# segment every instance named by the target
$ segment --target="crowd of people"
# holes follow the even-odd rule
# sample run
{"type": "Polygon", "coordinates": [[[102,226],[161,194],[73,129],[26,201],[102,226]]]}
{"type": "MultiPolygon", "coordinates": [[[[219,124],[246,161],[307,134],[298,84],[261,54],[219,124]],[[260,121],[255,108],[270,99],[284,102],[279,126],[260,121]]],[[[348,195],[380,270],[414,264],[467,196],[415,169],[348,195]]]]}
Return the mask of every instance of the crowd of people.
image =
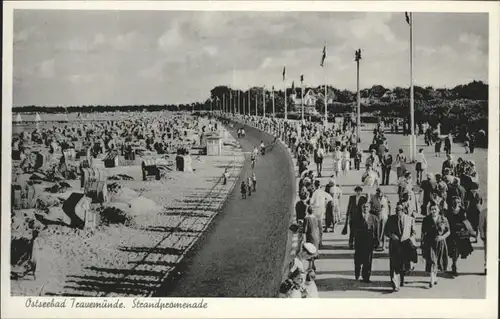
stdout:
{"type": "MultiPolygon", "coordinates": [[[[437,272],[446,272],[453,278],[459,275],[459,260],[468,258],[474,250],[472,245],[480,236],[486,247],[486,212],[479,192],[479,177],[473,161],[460,158],[455,161],[451,152],[451,139],[449,145],[445,142],[446,157],[440,172],[431,171],[422,148],[416,156],[415,171],[402,149],[398,150],[394,160],[390,152],[384,124],[380,122],[374,131],[372,143],[369,148],[369,153],[365,159],[353,123],[335,123],[331,129],[324,129],[321,124],[299,123],[273,118],[246,117],[239,118],[245,122],[280,138],[290,149],[297,162],[299,174],[298,200],[295,206],[295,225],[291,229],[299,234],[300,244],[295,257],[290,264],[287,278],[280,287],[282,297],[299,298],[318,297],[314,282],[316,269],[315,260],[319,258],[324,232],[334,232],[345,214],[345,222],[340,233],[348,237],[348,249],[354,250],[354,278],[369,283],[374,251],[389,251],[390,281],[395,292],[405,285],[405,278],[418,266],[418,248],[425,262],[425,270],[429,276],[429,287],[437,285],[437,272]],[[355,194],[349,197],[346,212],[342,211],[342,189],[338,181],[340,175],[345,174],[352,168],[359,170],[362,162],[365,166],[360,183],[354,188],[355,194]],[[391,170],[396,169],[396,180],[398,200],[392,204],[380,186],[391,185],[391,170]],[[333,160],[333,174],[324,186],[321,182],[323,160],[333,160]],[[417,240],[417,225],[421,222],[421,237],[417,240]],[[315,164],[315,170],[311,168],[311,157],[315,164]]],[[[484,269],[486,274],[486,252],[484,269]]]]}

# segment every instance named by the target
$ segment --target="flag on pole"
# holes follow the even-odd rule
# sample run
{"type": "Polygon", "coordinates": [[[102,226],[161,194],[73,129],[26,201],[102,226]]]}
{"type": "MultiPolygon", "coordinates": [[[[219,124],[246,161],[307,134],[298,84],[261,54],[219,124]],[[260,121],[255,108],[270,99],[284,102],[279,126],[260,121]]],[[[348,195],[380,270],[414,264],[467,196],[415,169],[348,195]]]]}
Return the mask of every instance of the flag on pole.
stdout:
{"type": "Polygon", "coordinates": [[[409,16],[408,12],[405,12],[406,23],[407,21],[408,25],[411,25],[410,18],[410,14],[409,16]]]}
{"type": "Polygon", "coordinates": [[[283,77],[283,81],[285,81],[286,75],[286,67],[284,66],[282,75],[283,77]]]}
{"type": "Polygon", "coordinates": [[[320,66],[323,67],[324,65],[324,64],[326,57],[326,45],[325,45],[323,50],[321,62],[320,66]]]}
{"type": "Polygon", "coordinates": [[[301,76],[300,79],[300,80],[302,83],[304,79],[302,74],[301,76]]]}

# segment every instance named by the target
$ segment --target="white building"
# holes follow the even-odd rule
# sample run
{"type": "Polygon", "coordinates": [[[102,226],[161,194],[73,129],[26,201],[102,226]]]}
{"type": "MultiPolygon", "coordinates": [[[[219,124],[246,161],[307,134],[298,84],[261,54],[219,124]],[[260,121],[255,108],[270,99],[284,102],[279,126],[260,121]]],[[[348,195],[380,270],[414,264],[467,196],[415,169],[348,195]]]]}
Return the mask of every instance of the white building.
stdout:
{"type": "MultiPolygon", "coordinates": [[[[315,107],[317,102],[318,98],[317,94],[315,93],[313,89],[305,89],[304,100],[304,106],[311,107],[315,107]]],[[[295,88],[294,90],[295,92],[290,93],[290,98],[292,102],[292,105],[296,107],[300,107],[302,104],[302,92],[301,88],[295,88]]]]}

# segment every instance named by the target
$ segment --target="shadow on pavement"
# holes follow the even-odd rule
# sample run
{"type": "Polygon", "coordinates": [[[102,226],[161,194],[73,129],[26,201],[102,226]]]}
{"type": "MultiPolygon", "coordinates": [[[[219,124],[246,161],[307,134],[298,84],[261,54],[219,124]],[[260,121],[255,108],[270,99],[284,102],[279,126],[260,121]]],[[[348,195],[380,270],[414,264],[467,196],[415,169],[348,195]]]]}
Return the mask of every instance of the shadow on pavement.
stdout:
{"type": "MultiPolygon", "coordinates": [[[[370,283],[364,283],[358,280],[353,279],[341,278],[324,278],[320,279],[316,279],[316,284],[319,291],[347,291],[366,290],[379,292],[384,293],[392,293],[392,288],[389,281],[373,281],[370,283]]],[[[353,272],[349,273],[353,275],[353,272]]]]}
{"type": "MultiPolygon", "coordinates": [[[[348,240],[346,239],[342,239],[344,238],[339,239],[333,238],[334,239],[329,239],[323,238],[322,242],[324,246],[325,243],[332,242],[345,242],[348,240]]],[[[346,237],[348,238],[347,235],[346,237]]]]}
{"type": "Polygon", "coordinates": [[[146,227],[141,229],[143,230],[151,232],[162,232],[166,233],[167,232],[186,233],[200,233],[200,231],[199,230],[187,229],[182,229],[181,227],[161,226],[149,226],[151,227],[146,227]]]}
{"type": "MultiPolygon", "coordinates": [[[[353,270],[331,271],[321,271],[319,270],[315,273],[318,275],[332,275],[353,276],[354,279],[354,268],[353,270]]],[[[428,277],[428,276],[427,272],[421,271],[413,271],[408,275],[404,277],[406,278],[417,277],[428,277]]],[[[390,276],[390,272],[389,270],[385,271],[380,271],[376,270],[371,272],[371,276],[381,276],[389,278],[390,276]]],[[[445,274],[439,273],[438,272],[438,277],[445,277],[445,274]]]]}
{"type": "MultiPolygon", "coordinates": [[[[77,292],[88,293],[95,296],[95,295],[110,294],[108,293],[128,295],[130,294],[137,295],[143,295],[154,289],[154,285],[155,281],[150,278],[155,277],[159,280],[161,273],[152,271],[146,271],[123,269],[116,269],[89,267],[87,268],[101,274],[81,276],[69,276],[64,288],[77,292]],[[144,279],[128,278],[127,276],[141,277],[146,276],[144,279]]],[[[73,293],[68,294],[73,296],[73,293]]]]}
{"type": "MultiPolygon", "coordinates": [[[[175,248],[169,247],[164,248],[158,247],[123,247],[119,247],[120,252],[121,251],[135,253],[140,253],[157,254],[172,255],[176,255],[180,256],[183,252],[183,251],[184,250],[175,248]]],[[[94,268],[96,267],[92,267],[90,268],[94,268]]]]}
{"type": "Polygon", "coordinates": [[[351,249],[347,246],[343,246],[327,245],[323,245],[323,249],[326,250],[353,250],[351,249]]]}
{"type": "MultiPolygon", "coordinates": [[[[321,251],[320,250],[319,259],[319,260],[326,259],[353,259],[354,253],[354,251],[350,253],[321,253],[321,251]]],[[[373,255],[373,259],[384,258],[389,258],[389,254],[387,253],[376,253],[373,255]]]]}

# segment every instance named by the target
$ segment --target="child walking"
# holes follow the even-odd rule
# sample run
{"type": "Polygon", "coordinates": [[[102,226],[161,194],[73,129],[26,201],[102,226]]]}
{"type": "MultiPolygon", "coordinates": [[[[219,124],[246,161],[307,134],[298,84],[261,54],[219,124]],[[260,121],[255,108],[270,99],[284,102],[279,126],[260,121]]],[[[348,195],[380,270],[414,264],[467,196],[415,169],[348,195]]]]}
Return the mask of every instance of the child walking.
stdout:
{"type": "Polygon", "coordinates": [[[245,180],[244,179],[241,183],[241,189],[242,199],[246,199],[247,193],[247,184],[245,180]]]}
{"type": "Polygon", "coordinates": [[[464,142],[465,154],[469,154],[470,150],[470,144],[468,140],[467,140],[464,142]]]}
{"type": "Polygon", "coordinates": [[[250,176],[248,176],[246,180],[247,180],[247,184],[248,196],[251,196],[252,192],[252,186],[251,188],[252,182],[252,180],[250,176]]]}
{"type": "Polygon", "coordinates": [[[227,183],[227,181],[229,177],[228,169],[226,168],[223,174],[223,185],[226,185],[227,183]]]}
{"type": "Polygon", "coordinates": [[[256,192],[256,186],[257,182],[255,173],[252,173],[252,178],[253,192],[256,192]]]}

